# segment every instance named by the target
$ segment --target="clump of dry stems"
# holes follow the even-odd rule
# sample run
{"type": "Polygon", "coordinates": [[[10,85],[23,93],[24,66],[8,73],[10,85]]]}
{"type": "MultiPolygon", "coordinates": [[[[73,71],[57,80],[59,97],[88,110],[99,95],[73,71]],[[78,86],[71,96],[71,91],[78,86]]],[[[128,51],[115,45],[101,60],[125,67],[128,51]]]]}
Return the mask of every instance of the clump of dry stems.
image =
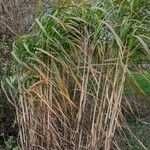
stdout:
{"type": "Polygon", "coordinates": [[[14,49],[12,53],[16,62],[16,72],[15,77],[10,81],[6,80],[14,90],[10,90],[10,94],[12,98],[12,102],[16,109],[17,120],[19,127],[20,144],[22,150],[54,150],[98,150],[102,149],[106,150],[115,149],[120,149],[114,137],[116,129],[120,129],[123,118],[121,109],[122,105],[122,97],[126,75],[128,71],[128,64],[130,53],[128,50],[132,41],[128,42],[122,38],[122,34],[129,40],[136,37],[126,36],[131,33],[128,29],[123,29],[125,21],[119,26],[113,22],[113,18],[116,13],[121,14],[121,6],[118,6],[118,13],[116,10],[108,12],[102,8],[101,4],[85,5],[79,5],[75,4],[72,6],[65,7],[62,9],[51,9],[51,13],[45,16],[35,19],[39,27],[35,35],[24,36],[16,41],[13,46],[14,49]],[[117,31],[122,29],[126,30],[121,33],[117,31]]]}

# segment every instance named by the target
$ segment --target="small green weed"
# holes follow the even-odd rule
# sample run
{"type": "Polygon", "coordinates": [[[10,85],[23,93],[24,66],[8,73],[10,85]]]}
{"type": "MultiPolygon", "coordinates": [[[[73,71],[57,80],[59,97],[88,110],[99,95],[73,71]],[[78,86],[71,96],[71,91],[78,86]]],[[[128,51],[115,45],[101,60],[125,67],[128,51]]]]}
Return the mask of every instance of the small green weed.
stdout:
{"type": "Polygon", "coordinates": [[[8,150],[20,150],[19,146],[16,145],[16,141],[13,136],[10,136],[5,142],[5,149],[8,150]]]}

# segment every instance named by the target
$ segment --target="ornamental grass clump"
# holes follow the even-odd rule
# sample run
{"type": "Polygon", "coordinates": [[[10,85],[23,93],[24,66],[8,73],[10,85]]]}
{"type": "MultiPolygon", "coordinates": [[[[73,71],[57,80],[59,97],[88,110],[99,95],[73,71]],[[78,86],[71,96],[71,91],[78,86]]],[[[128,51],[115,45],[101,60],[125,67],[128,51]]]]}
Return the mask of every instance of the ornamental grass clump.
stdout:
{"type": "MultiPolygon", "coordinates": [[[[120,149],[114,137],[116,130],[120,130],[125,123],[122,113],[122,98],[126,76],[130,71],[128,67],[132,53],[141,46],[137,45],[139,37],[144,42],[137,34],[142,26],[135,26],[139,23],[134,18],[136,14],[130,10],[130,6],[122,7],[122,3],[104,1],[103,3],[85,4],[71,4],[61,7],[52,7],[51,12],[36,19],[35,21],[37,25],[36,32],[17,39],[13,46],[13,51],[15,76],[7,80],[10,86],[8,98],[15,107],[19,131],[21,150],[35,150],[39,149],[52,150],[52,149],[59,150],[80,150],[84,149],[91,150],[106,149],[104,150],[116,149],[120,149]]],[[[144,145],[140,143],[144,149],[144,145]]]]}

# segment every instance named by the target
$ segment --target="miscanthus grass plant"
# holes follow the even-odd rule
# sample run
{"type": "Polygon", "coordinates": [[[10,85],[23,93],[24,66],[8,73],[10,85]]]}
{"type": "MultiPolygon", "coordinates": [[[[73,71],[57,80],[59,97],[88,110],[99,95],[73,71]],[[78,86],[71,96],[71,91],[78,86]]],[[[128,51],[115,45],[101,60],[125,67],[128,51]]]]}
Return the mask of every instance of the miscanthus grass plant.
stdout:
{"type": "MultiPolygon", "coordinates": [[[[50,12],[35,19],[36,25],[36,31],[31,33],[18,39],[14,42],[12,54],[14,58],[14,75],[6,80],[9,85],[9,94],[7,94],[2,82],[2,86],[9,100],[16,109],[16,116],[19,129],[20,145],[22,150],[35,150],[39,149],[50,150],[54,149],[57,150],[98,150],[123,149],[118,145],[114,136],[116,132],[121,131],[126,124],[125,120],[122,113],[122,109],[124,84],[127,76],[132,74],[129,67],[134,62],[136,53],[146,57],[149,52],[147,41],[149,40],[147,24],[148,20],[146,15],[141,14],[148,10],[142,6],[140,1],[113,1],[106,0],[99,2],[87,3],[70,3],[60,6],[51,7],[50,12]]],[[[147,148],[137,139],[143,149],[147,148]]]]}

